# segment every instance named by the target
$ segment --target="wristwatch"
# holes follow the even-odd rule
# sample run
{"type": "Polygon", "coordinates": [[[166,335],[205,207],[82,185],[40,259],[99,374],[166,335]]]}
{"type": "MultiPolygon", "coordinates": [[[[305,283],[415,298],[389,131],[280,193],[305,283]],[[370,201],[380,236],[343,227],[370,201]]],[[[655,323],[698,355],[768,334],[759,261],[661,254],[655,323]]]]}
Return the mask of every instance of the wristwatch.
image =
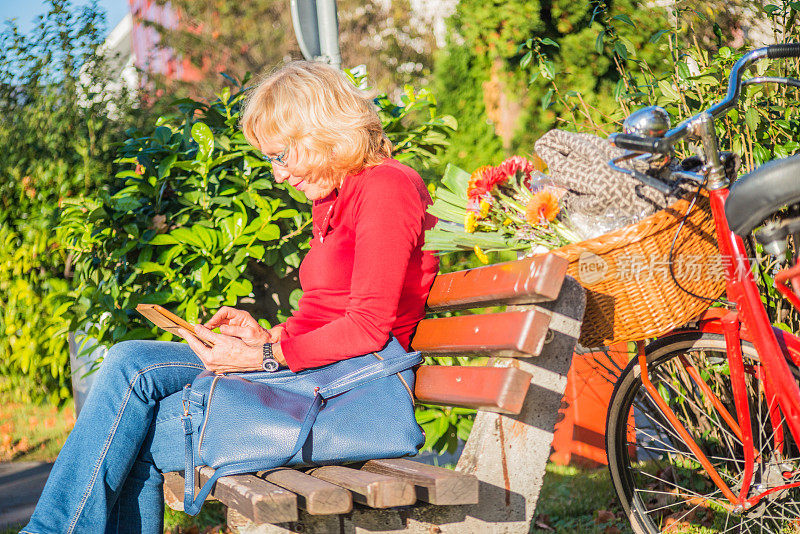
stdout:
{"type": "Polygon", "coordinates": [[[273,355],[272,343],[267,343],[262,346],[263,359],[262,362],[262,367],[264,371],[271,372],[277,371],[280,365],[273,355]]]}

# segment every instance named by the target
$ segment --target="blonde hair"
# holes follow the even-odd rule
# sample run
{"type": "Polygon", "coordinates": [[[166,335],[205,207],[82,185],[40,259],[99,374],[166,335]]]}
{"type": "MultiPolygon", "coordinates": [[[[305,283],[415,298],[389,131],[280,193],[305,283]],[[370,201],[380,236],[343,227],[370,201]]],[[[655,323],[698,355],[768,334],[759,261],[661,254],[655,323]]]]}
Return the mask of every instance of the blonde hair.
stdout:
{"type": "Polygon", "coordinates": [[[287,64],[261,81],[252,91],[244,106],[240,122],[243,133],[250,144],[259,149],[261,140],[273,139],[295,150],[311,170],[310,178],[314,181],[339,186],[346,175],[357,173],[391,155],[392,146],[385,134],[371,98],[355,87],[343,73],[328,65],[318,62],[296,61],[287,64]]]}

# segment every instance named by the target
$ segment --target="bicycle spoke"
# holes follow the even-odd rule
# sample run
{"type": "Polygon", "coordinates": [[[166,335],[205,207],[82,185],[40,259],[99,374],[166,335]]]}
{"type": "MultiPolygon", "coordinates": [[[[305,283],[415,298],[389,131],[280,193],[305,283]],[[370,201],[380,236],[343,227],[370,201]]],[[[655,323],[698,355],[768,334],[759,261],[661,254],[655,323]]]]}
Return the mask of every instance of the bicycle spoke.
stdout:
{"type": "MultiPolygon", "coordinates": [[[[790,488],[767,494],[752,507],[735,513],[728,510],[730,503],[698,459],[697,449],[735,495],[740,494],[746,468],[743,442],[736,423],[745,431],[748,426],[738,419],[728,366],[725,342],[721,335],[687,333],[673,336],[668,340],[648,346],[648,373],[650,381],[694,442],[690,447],[661,411],[640,380],[638,363],[634,362],[621,374],[615,398],[625,399],[622,403],[613,401],[609,416],[609,460],[612,473],[623,473],[613,479],[622,500],[647,532],[695,532],[714,524],[714,532],[782,533],[800,517],[800,488],[790,488]]],[[[767,398],[752,345],[742,342],[745,361],[745,392],[749,408],[749,423],[754,450],[750,496],[800,480],[800,449],[788,429],[784,414],[774,408],[776,400],[767,398]]]]}
{"type": "MultiPolygon", "coordinates": [[[[703,499],[711,500],[711,496],[705,496],[677,484],[658,477],[642,471],[641,475],[649,477],[672,486],[683,491],[686,494],[694,496],[703,499]]],[[[645,490],[637,489],[638,492],[649,491],[645,490]]]]}

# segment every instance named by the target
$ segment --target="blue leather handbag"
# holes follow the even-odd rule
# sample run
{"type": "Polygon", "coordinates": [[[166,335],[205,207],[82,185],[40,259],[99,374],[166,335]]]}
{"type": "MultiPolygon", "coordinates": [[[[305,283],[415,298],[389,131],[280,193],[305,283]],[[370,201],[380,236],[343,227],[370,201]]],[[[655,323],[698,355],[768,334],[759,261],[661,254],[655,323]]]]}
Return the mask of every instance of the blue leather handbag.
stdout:
{"type": "Polygon", "coordinates": [[[413,367],[422,363],[419,352],[407,353],[393,337],[382,351],[351,358],[328,365],[295,373],[289,370],[218,375],[208,371],[201,373],[183,392],[186,458],[184,507],[187,514],[196,515],[217,479],[222,476],[265,470],[287,465],[322,465],[415,455],[424,442],[424,435],[414,416],[413,390],[415,381],[413,367]],[[194,497],[195,466],[208,465],[216,471],[194,497]],[[189,403],[202,407],[200,415],[189,413],[189,403]]]}

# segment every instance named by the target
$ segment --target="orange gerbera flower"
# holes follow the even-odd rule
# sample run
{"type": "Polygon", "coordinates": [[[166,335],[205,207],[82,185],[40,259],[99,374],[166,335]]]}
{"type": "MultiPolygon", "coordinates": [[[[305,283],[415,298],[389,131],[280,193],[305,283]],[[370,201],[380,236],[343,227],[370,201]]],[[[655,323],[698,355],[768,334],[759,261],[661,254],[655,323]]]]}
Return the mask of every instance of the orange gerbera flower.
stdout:
{"type": "Polygon", "coordinates": [[[526,210],[526,218],[527,222],[533,225],[542,224],[554,220],[560,211],[557,195],[546,189],[533,194],[528,204],[526,210]]]}

